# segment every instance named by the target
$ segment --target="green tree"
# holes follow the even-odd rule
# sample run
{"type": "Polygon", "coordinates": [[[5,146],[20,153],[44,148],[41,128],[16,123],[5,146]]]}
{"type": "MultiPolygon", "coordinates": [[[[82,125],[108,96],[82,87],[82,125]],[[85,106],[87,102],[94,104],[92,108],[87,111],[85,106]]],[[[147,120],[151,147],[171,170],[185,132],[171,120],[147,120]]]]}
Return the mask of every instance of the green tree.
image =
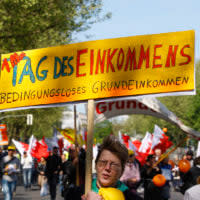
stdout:
{"type": "MultiPolygon", "coordinates": [[[[0,53],[5,53],[25,50],[52,46],[56,46],[69,43],[71,41],[73,33],[86,30],[94,23],[104,20],[110,17],[109,13],[103,15],[101,14],[102,8],[102,0],[0,0],[0,53]]],[[[26,126],[26,117],[13,117],[2,120],[1,122],[7,124],[10,138],[14,137],[20,139],[27,139],[32,134],[36,135],[39,139],[43,136],[50,136],[52,133],[52,126],[59,126],[62,113],[65,108],[42,108],[38,109],[33,109],[1,113],[0,118],[9,115],[24,115],[28,113],[32,113],[34,117],[34,121],[32,126],[26,126]]],[[[6,87],[5,85],[0,87],[6,87]]]]}
{"type": "Polygon", "coordinates": [[[127,120],[120,120],[120,118],[116,119],[117,118],[112,118],[112,131],[114,135],[118,136],[119,132],[119,131],[123,131],[124,127],[125,127],[124,124],[126,121],[127,120]]]}
{"type": "Polygon", "coordinates": [[[136,133],[142,135],[143,135],[147,132],[146,131],[152,132],[153,126],[153,121],[155,121],[154,118],[146,115],[131,115],[127,120],[125,123],[125,125],[123,131],[129,134],[130,135],[134,135],[136,133]]]}
{"type": "Polygon", "coordinates": [[[18,140],[28,141],[26,140],[33,134],[38,138],[42,138],[43,136],[47,137],[51,137],[53,133],[53,127],[60,127],[60,123],[61,123],[60,119],[62,118],[62,114],[63,110],[68,108],[60,107],[52,108],[46,108],[30,109],[18,111],[12,111],[1,114],[2,117],[9,116],[11,116],[7,118],[2,120],[1,123],[3,123],[7,124],[8,128],[8,134],[10,139],[14,138],[18,140]],[[32,114],[33,116],[33,125],[27,125],[27,114],[32,114]]]}
{"type": "Polygon", "coordinates": [[[0,43],[1,51],[0,53],[4,53],[29,49],[47,47],[55,45],[59,45],[69,43],[71,39],[72,34],[76,32],[87,30],[93,23],[109,18],[110,14],[109,13],[101,17],[102,4],[102,0],[0,0],[0,43]]]}
{"type": "Polygon", "coordinates": [[[105,121],[99,123],[95,125],[94,130],[94,138],[95,138],[97,143],[101,143],[104,138],[105,137],[110,134],[112,133],[112,124],[109,120],[105,120],[105,121]]]}
{"type": "Polygon", "coordinates": [[[187,115],[188,121],[194,129],[200,132],[200,78],[199,80],[200,74],[200,62],[198,62],[196,66],[196,95],[192,97],[192,98],[189,105],[188,106],[187,115]]]}

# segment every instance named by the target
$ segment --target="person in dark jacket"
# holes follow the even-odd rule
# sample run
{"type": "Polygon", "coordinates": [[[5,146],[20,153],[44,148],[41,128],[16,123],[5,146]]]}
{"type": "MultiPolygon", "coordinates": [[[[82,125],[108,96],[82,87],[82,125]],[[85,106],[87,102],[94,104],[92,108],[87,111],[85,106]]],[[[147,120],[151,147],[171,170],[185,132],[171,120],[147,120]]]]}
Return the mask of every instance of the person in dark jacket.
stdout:
{"type": "Polygon", "coordinates": [[[52,155],[47,158],[46,165],[45,174],[47,178],[48,182],[49,188],[51,199],[51,200],[55,200],[56,198],[56,187],[58,183],[59,179],[59,170],[60,172],[62,162],[60,156],[58,154],[58,147],[54,147],[53,150],[53,155],[52,155]]]}
{"type": "Polygon", "coordinates": [[[195,158],[194,162],[194,166],[190,168],[190,169],[187,173],[183,174],[182,173],[182,177],[183,185],[181,187],[181,193],[184,194],[186,190],[195,185],[196,185],[196,181],[198,176],[200,176],[200,156],[196,158],[195,158]]]}
{"type": "MultiPolygon", "coordinates": [[[[0,167],[2,162],[3,162],[3,157],[7,156],[8,154],[8,152],[3,152],[3,150],[1,146],[0,147],[0,167]]],[[[1,185],[2,179],[1,181],[3,174],[1,167],[0,168],[0,188],[1,190],[1,185]]]]}
{"type": "Polygon", "coordinates": [[[63,181],[63,187],[62,196],[67,200],[75,200],[80,199],[84,191],[85,177],[85,150],[79,147],[75,148],[75,146],[71,146],[69,150],[69,159],[63,163],[61,169],[63,173],[63,178],[62,183],[63,181]],[[76,168],[78,168],[78,175],[77,177],[77,173],[76,168]],[[76,184],[79,183],[78,185],[76,184]]]}
{"type": "Polygon", "coordinates": [[[126,147],[122,144],[120,142],[114,135],[110,135],[104,139],[103,144],[100,145],[98,153],[96,158],[95,165],[97,174],[97,178],[93,179],[92,184],[92,190],[88,192],[85,196],[82,197],[82,199],[89,200],[96,200],[104,198],[104,194],[105,188],[110,188],[117,191],[123,196],[125,200],[141,200],[142,198],[136,194],[131,193],[131,192],[126,185],[119,180],[121,176],[123,173],[128,157],[128,151],[126,147]],[[102,192],[100,197],[99,192],[102,192]]]}
{"type": "Polygon", "coordinates": [[[141,177],[143,181],[144,189],[144,200],[161,200],[161,192],[160,188],[156,187],[152,182],[152,179],[155,175],[160,174],[161,174],[161,171],[159,167],[155,166],[154,166],[156,159],[155,155],[149,155],[146,160],[146,162],[141,171],[141,177]]]}

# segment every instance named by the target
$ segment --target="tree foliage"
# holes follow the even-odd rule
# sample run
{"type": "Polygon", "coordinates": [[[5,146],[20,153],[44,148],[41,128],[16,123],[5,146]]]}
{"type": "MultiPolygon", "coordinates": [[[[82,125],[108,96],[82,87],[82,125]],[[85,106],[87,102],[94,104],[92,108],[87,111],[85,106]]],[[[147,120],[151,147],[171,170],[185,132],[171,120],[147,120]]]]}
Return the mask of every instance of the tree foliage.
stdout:
{"type": "MultiPolygon", "coordinates": [[[[76,32],[87,30],[94,23],[109,18],[110,14],[101,15],[102,7],[102,0],[0,0],[0,53],[5,53],[38,48],[61,45],[71,42],[72,34],[76,32]]],[[[10,115],[17,116],[4,119],[1,122],[8,124],[8,131],[10,138],[14,137],[18,139],[27,139],[32,134],[33,134],[40,138],[44,135],[49,137],[52,133],[52,126],[59,125],[62,114],[63,108],[43,108],[39,109],[33,109],[1,113],[0,118],[10,115]],[[33,126],[26,126],[26,117],[18,117],[18,115],[25,115],[28,113],[32,113],[34,118],[33,126]]],[[[0,87],[6,87],[5,85],[0,87]]]]}
{"type": "Polygon", "coordinates": [[[0,39],[1,53],[23,50],[36,48],[40,48],[55,45],[59,45],[68,43],[71,39],[72,33],[86,30],[94,23],[109,17],[110,15],[109,13],[101,17],[100,15],[102,7],[102,0],[0,0],[0,39]]]}
{"type": "Polygon", "coordinates": [[[198,64],[196,66],[196,94],[191,100],[189,105],[188,106],[187,114],[188,122],[189,123],[190,123],[193,128],[194,126],[194,129],[200,132],[200,78],[199,80],[200,74],[200,62],[198,62],[198,64]]]}
{"type": "Polygon", "coordinates": [[[62,118],[62,114],[63,110],[68,108],[60,107],[56,107],[52,108],[46,108],[30,109],[18,111],[14,111],[8,112],[1,114],[1,118],[2,117],[10,116],[0,122],[3,123],[7,124],[8,130],[9,139],[14,138],[18,140],[20,140],[27,141],[32,134],[38,138],[42,138],[43,136],[47,137],[51,137],[53,133],[53,127],[60,127],[60,119],[62,118]],[[33,116],[33,125],[27,125],[27,114],[32,114],[33,116]]]}
{"type": "Polygon", "coordinates": [[[110,134],[112,133],[112,123],[108,120],[106,120],[102,122],[95,125],[94,132],[94,138],[95,138],[97,143],[102,143],[102,142],[104,138],[105,137],[110,134]]]}

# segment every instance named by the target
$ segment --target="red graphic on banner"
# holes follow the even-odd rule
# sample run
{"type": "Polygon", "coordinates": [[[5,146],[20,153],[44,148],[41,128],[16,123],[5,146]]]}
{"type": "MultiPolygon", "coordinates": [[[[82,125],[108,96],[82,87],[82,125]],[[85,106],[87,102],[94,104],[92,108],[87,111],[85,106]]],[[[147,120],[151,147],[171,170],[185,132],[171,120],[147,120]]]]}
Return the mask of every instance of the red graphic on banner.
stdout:
{"type": "Polygon", "coordinates": [[[8,141],[7,130],[6,124],[0,124],[0,145],[8,145],[8,141]]]}

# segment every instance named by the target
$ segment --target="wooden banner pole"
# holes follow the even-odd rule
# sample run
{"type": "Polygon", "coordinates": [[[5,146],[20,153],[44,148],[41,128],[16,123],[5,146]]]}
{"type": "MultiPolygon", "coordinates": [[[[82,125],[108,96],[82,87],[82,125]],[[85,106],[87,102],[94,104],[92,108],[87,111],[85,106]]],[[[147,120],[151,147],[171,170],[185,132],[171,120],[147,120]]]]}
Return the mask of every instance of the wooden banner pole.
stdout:
{"type": "MultiPolygon", "coordinates": [[[[78,158],[78,146],[77,135],[77,131],[76,116],[76,105],[74,105],[74,127],[75,141],[74,140],[75,144],[75,150],[76,158],[78,158]]],[[[76,168],[76,185],[79,186],[80,185],[79,178],[79,159],[77,159],[76,168]]]]}
{"type": "Polygon", "coordinates": [[[93,139],[94,121],[94,100],[88,100],[88,116],[87,133],[87,137],[86,154],[86,167],[85,184],[85,194],[86,194],[91,190],[92,180],[92,168],[93,150],[93,139]]]}
{"type": "Polygon", "coordinates": [[[156,166],[167,157],[173,152],[186,141],[187,141],[188,137],[188,136],[182,140],[181,141],[181,142],[177,144],[177,145],[168,152],[165,154],[161,155],[160,159],[153,165],[156,166]]]}

